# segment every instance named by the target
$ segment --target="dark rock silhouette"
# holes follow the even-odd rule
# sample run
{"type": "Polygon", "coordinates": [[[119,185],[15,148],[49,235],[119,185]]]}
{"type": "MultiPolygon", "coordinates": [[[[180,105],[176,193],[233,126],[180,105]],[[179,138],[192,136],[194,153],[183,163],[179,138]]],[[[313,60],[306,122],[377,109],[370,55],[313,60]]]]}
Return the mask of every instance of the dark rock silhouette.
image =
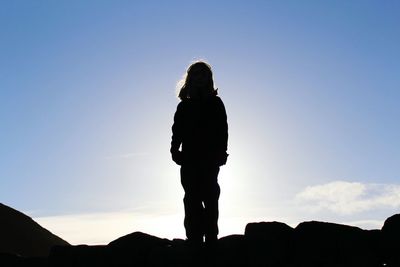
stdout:
{"type": "Polygon", "coordinates": [[[385,262],[390,266],[400,266],[400,251],[399,247],[400,235],[400,214],[397,214],[390,217],[386,220],[382,229],[382,240],[381,247],[383,252],[382,256],[385,262]]]}
{"type": "Polygon", "coordinates": [[[289,263],[289,260],[292,254],[293,236],[294,229],[286,224],[278,222],[262,222],[258,223],[248,223],[245,229],[245,235],[247,243],[249,263],[257,265],[260,262],[264,262],[266,266],[284,266],[289,263]],[[268,251],[268,253],[264,252],[268,251]]]}
{"type": "Polygon", "coordinates": [[[26,257],[47,257],[51,248],[55,245],[61,245],[65,246],[70,245],[66,241],[53,234],[41,226],[29,217],[26,215],[18,211],[0,203],[0,252],[14,254],[26,257]]]}
{"type": "MultiPolygon", "coordinates": [[[[365,230],[352,226],[323,222],[312,221],[300,223],[295,229],[281,222],[271,222],[249,223],[246,227],[244,235],[231,235],[220,238],[214,246],[195,246],[191,243],[181,239],[168,240],[140,232],[135,232],[119,238],[106,245],[96,246],[80,245],[76,246],[64,245],[53,245],[49,256],[33,257],[29,256],[21,257],[9,249],[0,249],[0,266],[126,266],[263,266],[286,267],[318,267],[323,266],[348,267],[352,266],[369,267],[385,266],[394,267],[399,267],[398,240],[400,236],[400,214],[391,217],[386,220],[382,230],[365,230]]],[[[31,247],[35,246],[35,242],[25,240],[31,247]]],[[[14,210],[10,210],[14,213],[21,214],[14,210]]],[[[3,244],[5,239],[1,236],[3,244]]]]}
{"type": "Polygon", "coordinates": [[[163,239],[140,232],[136,232],[131,234],[121,237],[114,241],[113,241],[108,245],[110,253],[112,257],[112,262],[118,264],[123,264],[128,262],[136,266],[144,265],[149,259],[148,255],[152,253],[155,249],[165,248],[171,245],[170,241],[166,239],[163,239]]]}
{"type": "Polygon", "coordinates": [[[214,253],[209,252],[209,258],[208,262],[210,266],[213,262],[217,266],[248,266],[247,248],[246,243],[245,236],[241,235],[230,235],[222,238],[218,240],[218,244],[215,250],[213,251],[214,253]]]}
{"type": "Polygon", "coordinates": [[[356,227],[338,224],[312,221],[300,223],[295,229],[293,239],[294,248],[293,249],[292,262],[304,266],[327,266],[334,264],[333,266],[379,266],[380,258],[377,244],[379,241],[379,232],[373,231],[367,231],[356,227]]]}
{"type": "Polygon", "coordinates": [[[107,246],[90,246],[86,245],[68,246],[60,246],[58,245],[53,247],[50,253],[48,260],[50,266],[105,266],[109,266],[110,263],[108,255],[107,246]]]}

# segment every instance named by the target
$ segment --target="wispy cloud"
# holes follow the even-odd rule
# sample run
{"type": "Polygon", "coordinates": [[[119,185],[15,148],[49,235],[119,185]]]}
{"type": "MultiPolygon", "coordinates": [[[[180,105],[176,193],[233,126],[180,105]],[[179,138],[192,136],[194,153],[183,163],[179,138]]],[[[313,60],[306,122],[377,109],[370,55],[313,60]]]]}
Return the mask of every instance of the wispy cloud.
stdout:
{"type": "Polygon", "coordinates": [[[362,212],[390,208],[400,208],[400,185],[394,184],[379,184],[339,181],[335,181],[326,184],[306,187],[305,189],[296,195],[296,200],[300,203],[313,211],[317,212],[323,210],[328,210],[340,215],[349,215],[362,212]]]}

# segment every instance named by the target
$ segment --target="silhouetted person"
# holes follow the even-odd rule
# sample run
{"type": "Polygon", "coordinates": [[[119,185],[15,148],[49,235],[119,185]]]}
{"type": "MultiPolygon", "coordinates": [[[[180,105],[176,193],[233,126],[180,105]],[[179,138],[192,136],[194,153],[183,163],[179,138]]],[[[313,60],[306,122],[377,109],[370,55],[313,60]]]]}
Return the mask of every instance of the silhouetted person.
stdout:
{"type": "Polygon", "coordinates": [[[215,89],[210,65],[203,62],[196,62],[188,68],[185,81],[178,95],[181,100],[177,107],[172,128],[172,139],[170,152],[174,161],[181,166],[181,182],[185,192],[184,201],[185,215],[184,224],[188,241],[194,244],[202,244],[204,235],[206,243],[213,244],[217,241],[218,229],[218,201],[220,193],[220,188],[217,180],[220,166],[225,164],[228,156],[227,151],[228,132],[227,117],[223,102],[217,95],[217,90],[215,89]]]}

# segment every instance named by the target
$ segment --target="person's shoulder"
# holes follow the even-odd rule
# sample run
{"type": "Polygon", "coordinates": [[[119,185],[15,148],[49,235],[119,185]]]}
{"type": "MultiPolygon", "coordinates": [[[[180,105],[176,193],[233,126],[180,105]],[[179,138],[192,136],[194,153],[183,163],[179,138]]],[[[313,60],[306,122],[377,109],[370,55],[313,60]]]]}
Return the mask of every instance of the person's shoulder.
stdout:
{"type": "Polygon", "coordinates": [[[186,99],[183,99],[178,103],[177,108],[179,110],[185,109],[188,105],[190,105],[189,101],[190,103],[189,99],[185,98],[186,99]]]}
{"type": "Polygon", "coordinates": [[[184,106],[182,99],[177,105],[177,108],[176,109],[178,113],[183,107],[183,104],[184,106]]]}
{"type": "Polygon", "coordinates": [[[187,105],[188,103],[189,98],[188,100],[188,98],[184,98],[183,100],[182,98],[178,104],[178,107],[187,105]]]}
{"type": "Polygon", "coordinates": [[[206,100],[210,102],[216,102],[214,103],[218,102],[222,102],[221,98],[217,95],[211,95],[207,97],[206,100]]]}
{"type": "Polygon", "coordinates": [[[213,102],[214,103],[219,106],[220,105],[222,105],[223,107],[224,104],[221,98],[217,95],[213,96],[211,98],[213,102]]]}
{"type": "Polygon", "coordinates": [[[222,102],[223,102],[220,96],[217,95],[213,97],[217,100],[215,101],[222,102]]]}

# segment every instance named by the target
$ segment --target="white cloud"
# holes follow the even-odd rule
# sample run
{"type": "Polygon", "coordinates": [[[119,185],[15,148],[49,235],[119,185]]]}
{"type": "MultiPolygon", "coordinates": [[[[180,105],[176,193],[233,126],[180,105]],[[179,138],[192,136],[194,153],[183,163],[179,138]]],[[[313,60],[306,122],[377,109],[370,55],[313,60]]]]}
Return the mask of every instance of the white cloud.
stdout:
{"type": "Polygon", "coordinates": [[[326,184],[306,187],[305,189],[296,195],[296,200],[300,203],[313,211],[317,212],[323,210],[328,210],[337,214],[343,215],[347,215],[380,209],[393,208],[400,208],[400,185],[392,184],[371,184],[355,182],[335,181],[326,184]]]}

